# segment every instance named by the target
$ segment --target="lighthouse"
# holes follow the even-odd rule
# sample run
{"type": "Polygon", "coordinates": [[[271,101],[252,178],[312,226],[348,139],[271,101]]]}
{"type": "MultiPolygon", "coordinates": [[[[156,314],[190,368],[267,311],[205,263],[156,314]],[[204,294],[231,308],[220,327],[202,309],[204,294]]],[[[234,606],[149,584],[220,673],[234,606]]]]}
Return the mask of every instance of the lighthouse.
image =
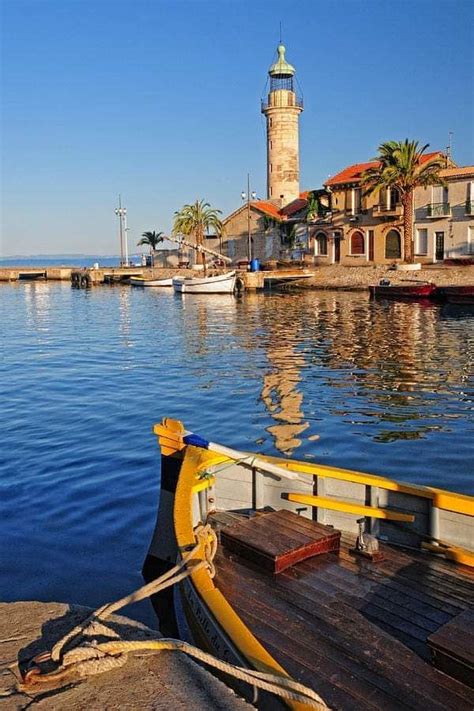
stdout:
{"type": "Polygon", "coordinates": [[[295,68],[285,60],[286,47],[280,43],[277,50],[278,56],[276,63],[272,64],[268,72],[270,79],[268,96],[262,100],[261,111],[266,116],[267,136],[267,198],[279,206],[283,207],[299,197],[299,116],[303,109],[303,100],[296,94],[294,84],[295,68]]]}

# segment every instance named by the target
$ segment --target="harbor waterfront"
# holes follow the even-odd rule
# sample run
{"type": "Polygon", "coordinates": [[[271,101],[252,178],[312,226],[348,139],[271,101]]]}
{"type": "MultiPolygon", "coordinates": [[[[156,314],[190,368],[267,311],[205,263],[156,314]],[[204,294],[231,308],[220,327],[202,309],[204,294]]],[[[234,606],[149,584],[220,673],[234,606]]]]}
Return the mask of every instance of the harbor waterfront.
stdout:
{"type": "MultiPolygon", "coordinates": [[[[474,493],[472,458],[474,307],[432,303],[370,302],[367,293],[319,292],[232,295],[182,296],[120,285],[98,289],[72,289],[69,283],[37,281],[6,284],[0,286],[0,306],[3,329],[1,391],[3,444],[0,523],[1,553],[0,598],[66,601],[95,607],[140,585],[141,565],[151,536],[159,488],[159,464],[152,427],[164,414],[181,418],[191,429],[241,448],[351,468],[470,494],[474,493]]],[[[130,614],[154,625],[153,615],[145,609],[130,614]]]]}

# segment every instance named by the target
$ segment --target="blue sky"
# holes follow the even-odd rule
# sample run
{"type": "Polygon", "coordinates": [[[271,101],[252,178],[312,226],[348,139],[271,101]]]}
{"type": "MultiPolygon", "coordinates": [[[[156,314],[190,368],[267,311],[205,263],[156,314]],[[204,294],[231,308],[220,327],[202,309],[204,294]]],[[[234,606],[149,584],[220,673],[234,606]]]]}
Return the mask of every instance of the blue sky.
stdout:
{"type": "Polygon", "coordinates": [[[454,159],[460,164],[473,164],[473,49],[474,3],[461,0],[337,1],[263,2],[243,0],[2,0],[3,21],[2,132],[2,254],[77,253],[117,254],[118,245],[115,209],[119,192],[128,210],[131,247],[146,229],[169,231],[175,209],[202,197],[227,213],[238,207],[248,172],[259,197],[265,197],[265,131],[259,105],[282,25],[288,60],[295,65],[306,105],[300,121],[301,189],[314,188],[347,165],[372,158],[381,141],[410,137],[444,150],[452,130],[454,159]]]}

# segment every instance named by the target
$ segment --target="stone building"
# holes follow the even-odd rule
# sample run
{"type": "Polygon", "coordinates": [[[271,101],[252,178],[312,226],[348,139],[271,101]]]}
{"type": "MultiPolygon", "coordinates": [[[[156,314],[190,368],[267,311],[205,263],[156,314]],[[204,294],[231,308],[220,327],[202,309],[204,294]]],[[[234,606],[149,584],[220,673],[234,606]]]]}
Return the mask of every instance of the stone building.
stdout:
{"type": "Polygon", "coordinates": [[[445,187],[437,186],[416,189],[414,197],[415,247],[416,262],[431,263],[451,259],[474,257],[474,165],[464,167],[450,167],[440,173],[446,183],[445,187]]]}
{"type": "Polygon", "coordinates": [[[285,46],[281,43],[278,47],[278,59],[269,69],[270,86],[267,98],[261,102],[261,111],[266,116],[267,139],[267,199],[274,201],[280,208],[299,198],[300,194],[299,181],[299,116],[303,109],[303,101],[296,93],[294,83],[295,68],[285,60],[285,46]]]}

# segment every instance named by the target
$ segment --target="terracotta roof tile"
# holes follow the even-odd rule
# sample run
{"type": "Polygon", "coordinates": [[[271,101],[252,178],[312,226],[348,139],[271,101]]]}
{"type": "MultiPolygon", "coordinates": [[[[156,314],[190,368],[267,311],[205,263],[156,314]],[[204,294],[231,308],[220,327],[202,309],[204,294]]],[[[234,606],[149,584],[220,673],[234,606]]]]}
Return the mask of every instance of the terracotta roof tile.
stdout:
{"type": "Polygon", "coordinates": [[[283,216],[287,216],[292,215],[300,211],[308,205],[308,199],[298,198],[282,208],[281,207],[280,214],[283,216]]]}
{"type": "Polygon", "coordinates": [[[445,169],[440,172],[440,176],[444,178],[467,177],[474,176],[474,165],[469,166],[459,167],[453,167],[445,169]]]}
{"type": "Polygon", "coordinates": [[[279,208],[274,204],[268,201],[258,200],[260,201],[255,201],[251,202],[252,207],[253,207],[270,216],[276,219],[281,220],[281,214],[279,208]]]}
{"type": "MultiPolygon", "coordinates": [[[[374,168],[379,165],[379,161],[372,161],[370,162],[351,165],[325,182],[326,186],[348,183],[357,182],[361,179],[362,173],[370,168],[374,168]]],[[[442,153],[439,150],[431,153],[425,154],[421,157],[421,162],[422,164],[442,153]]]]}

